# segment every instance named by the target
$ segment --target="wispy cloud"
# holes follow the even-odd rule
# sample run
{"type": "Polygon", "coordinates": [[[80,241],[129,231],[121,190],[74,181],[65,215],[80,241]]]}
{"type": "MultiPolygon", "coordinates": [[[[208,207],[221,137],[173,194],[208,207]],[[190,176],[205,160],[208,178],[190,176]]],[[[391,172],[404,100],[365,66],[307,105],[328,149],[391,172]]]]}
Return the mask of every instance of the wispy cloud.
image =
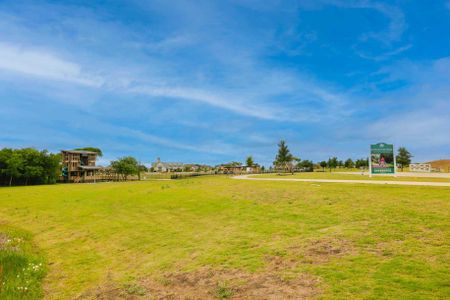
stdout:
{"type": "Polygon", "coordinates": [[[130,88],[128,91],[142,94],[150,96],[155,96],[179,99],[185,99],[206,104],[231,111],[240,114],[265,119],[275,120],[280,119],[280,116],[276,114],[275,108],[270,109],[262,105],[253,107],[241,102],[237,102],[235,98],[231,95],[227,97],[221,96],[201,90],[183,87],[154,87],[145,86],[139,87],[130,88]]]}
{"type": "MultiPolygon", "coordinates": [[[[225,2],[204,1],[197,5],[184,1],[123,1],[120,6],[94,1],[81,5],[50,1],[41,2],[4,0],[0,5],[0,103],[4,108],[0,113],[10,121],[8,141],[21,138],[23,143],[55,138],[65,144],[75,143],[96,144],[111,150],[111,155],[133,153],[157,155],[164,153],[169,160],[190,156],[217,162],[252,154],[263,161],[271,162],[278,139],[287,138],[295,153],[303,158],[324,159],[321,155],[351,151],[377,138],[401,139],[400,132],[407,129],[409,120],[434,115],[436,119],[427,123],[421,120],[411,132],[432,137],[429,142],[438,145],[443,134],[435,133],[441,128],[448,129],[443,112],[447,107],[439,103],[449,101],[448,74],[449,66],[448,59],[435,57],[446,55],[448,49],[438,43],[436,35],[449,30],[428,21],[426,34],[416,34],[419,26],[409,14],[418,3],[339,0],[266,1],[240,0],[225,2]],[[32,119],[34,114],[46,115],[45,119],[32,119]],[[20,112],[12,116],[9,112],[12,106],[20,112]],[[17,126],[25,122],[28,129],[17,126]],[[426,107],[426,115],[419,114],[426,107]]],[[[410,144],[414,139],[412,133],[406,141],[410,144]]],[[[440,9],[448,16],[442,2],[440,9]]]]}
{"type": "Polygon", "coordinates": [[[3,70],[10,71],[52,80],[62,81],[89,86],[98,87],[104,83],[102,78],[95,76],[88,76],[84,73],[79,65],[75,63],[67,61],[45,51],[45,52],[15,45],[0,43],[0,69],[3,70]]]}
{"type": "Polygon", "coordinates": [[[345,8],[366,9],[374,10],[386,16],[389,20],[389,25],[385,31],[377,32],[372,32],[366,33],[361,36],[361,40],[375,39],[383,43],[391,43],[399,40],[402,36],[407,27],[404,14],[401,9],[393,5],[382,3],[377,1],[359,0],[323,0],[318,2],[345,8]]]}
{"type": "MultiPolygon", "coordinates": [[[[333,113],[338,114],[337,108],[344,103],[343,97],[307,79],[302,79],[293,73],[283,72],[276,72],[267,69],[251,70],[247,75],[250,79],[259,73],[267,73],[267,75],[259,76],[259,82],[242,88],[229,87],[227,91],[220,91],[228,88],[220,87],[197,88],[186,86],[172,85],[168,83],[156,85],[152,85],[140,79],[137,74],[126,72],[128,76],[123,78],[114,74],[116,66],[112,65],[107,67],[113,72],[106,70],[97,70],[98,74],[109,74],[108,77],[92,74],[89,69],[77,63],[64,59],[48,50],[31,48],[12,44],[0,43],[0,69],[2,70],[53,81],[61,81],[89,87],[97,88],[106,92],[117,91],[122,93],[141,94],[151,97],[163,97],[176,100],[185,100],[200,103],[246,116],[269,120],[299,122],[317,120],[323,114],[323,110],[312,110],[306,107],[311,101],[319,103],[328,109],[333,108],[333,113]],[[269,99],[286,93],[294,95],[301,100],[302,94],[305,99],[305,106],[296,113],[297,108],[285,108],[269,99]],[[263,100],[267,100],[265,104],[263,100]]],[[[166,78],[160,78],[156,81],[167,82],[166,78]]]]}
{"type": "Polygon", "coordinates": [[[356,50],[357,54],[361,57],[366,59],[370,59],[376,61],[380,61],[385,60],[392,57],[400,54],[410,49],[413,45],[411,44],[406,44],[408,45],[401,46],[397,48],[390,51],[385,52],[378,55],[375,55],[367,54],[363,51],[359,50],[356,50]]]}

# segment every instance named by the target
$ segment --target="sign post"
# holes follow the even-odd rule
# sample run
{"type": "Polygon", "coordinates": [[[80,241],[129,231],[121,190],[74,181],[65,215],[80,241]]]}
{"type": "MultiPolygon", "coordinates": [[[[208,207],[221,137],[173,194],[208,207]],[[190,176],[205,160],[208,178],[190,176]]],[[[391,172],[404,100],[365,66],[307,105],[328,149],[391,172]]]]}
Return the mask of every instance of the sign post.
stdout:
{"type": "Polygon", "coordinates": [[[374,174],[391,174],[396,176],[396,160],[394,150],[394,144],[378,143],[379,144],[370,145],[370,151],[369,166],[370,178],[374,174]]]}

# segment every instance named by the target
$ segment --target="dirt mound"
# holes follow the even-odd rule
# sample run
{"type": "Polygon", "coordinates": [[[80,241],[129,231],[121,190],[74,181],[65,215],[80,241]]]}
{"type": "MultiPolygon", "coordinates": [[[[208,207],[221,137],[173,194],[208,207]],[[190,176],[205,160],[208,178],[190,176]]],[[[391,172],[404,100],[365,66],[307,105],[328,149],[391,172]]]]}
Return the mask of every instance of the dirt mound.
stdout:
{"type": "Polygon", "coordinates": [[[450,159],[440,159],[442,160],[437,160],[429,162],[427,163],[431,164],[432,168],[438,168],[442,170],[440,171],[446,171],[450,170],[450,159]]]}

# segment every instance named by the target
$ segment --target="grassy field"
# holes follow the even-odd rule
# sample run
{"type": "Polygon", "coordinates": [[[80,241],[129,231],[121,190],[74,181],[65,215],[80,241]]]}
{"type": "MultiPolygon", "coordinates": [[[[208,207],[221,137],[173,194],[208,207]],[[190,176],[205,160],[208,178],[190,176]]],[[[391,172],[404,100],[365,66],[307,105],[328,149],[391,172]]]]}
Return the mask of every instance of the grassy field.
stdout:
{"type": "Polygon", "coordinates": [[[33,299],[40,297],[39,281],[46,272],[43,284],[46,299],[94,299],[176,297],[195,295],[200,298],[241,298],[263,299],[275,294],[322,299],[443,299],[450,298],[450,187],[418,187],[327,184],[241,181],[219,176],[209,176],[175,181],[153,181],[0,188],[0,236],[3,240],[20,237],[23,248],[17,249],[0,251],[0,276],[9,289],[1,288],[0,299],[24,283],[10,281],[12,277],[23,278],[28,266],[43,263],[42,270],[33,275],[33,293],[21,292],[24,298],[33,299]],[[8,263],[8,255],[16,255],[14,266],[8,263]]]}
{"type": "Polygon", "coordinates": [[[0,298],[5,300],[10,299],[20,299],[24,298],[39,299],[43,297],[42,280],[45,274],[46,268],[45,261],[37,246],[33,244],[30,233],[0,223],[0,298]]]}
{"type": "Polygon", "coordinates": [[[409,177],[399,176],[395,177],[391,176],[386,176],[374,175],[372,178],[367,175],[356,174],[348,174],[337,172],[304,172],[302,173],[294,173],[293,175],[289,173],[276,174],[276,173],[263,174],[253,175],[249,177],[279,178],[283,178],[287,179],[291,178],[310,179],[325,179],[364,180],[381,180],[404,181],[434,182],[450,182],[450,178],[428,177],[409,177]]]}

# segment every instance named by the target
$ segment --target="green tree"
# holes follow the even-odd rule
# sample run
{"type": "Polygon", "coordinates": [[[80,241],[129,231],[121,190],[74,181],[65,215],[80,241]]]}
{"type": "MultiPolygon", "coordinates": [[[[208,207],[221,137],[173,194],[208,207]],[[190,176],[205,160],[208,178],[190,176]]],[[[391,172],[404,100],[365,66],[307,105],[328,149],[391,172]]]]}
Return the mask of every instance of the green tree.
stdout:
{"type": "Polygon", "coordinates": [[[369,164],[368,163],[368,159],[358,159],[357,161],[356,159],[355,166],[357,168],[367,168],[369,164]]]}
{"type": "Polygon", "coordinates": [[[327,162],[326,161],[322,161],[321,160],[320,165],[323,169],[324,172],[325,170],[325,169],[327,166],[327,162]]]}
{"type": "Polygon", "coordinates": [[[14,181],[14,185],[23,184],[31,184],[54,183],[56,182],[60,174],[60,156],[57,154],[52,154],[45,150],[41,151],[32,148],[12,149],[5,148],[0,151],[0,184],[12,185],[14,181]]]}
{"type": "Polygon", "coordinates": [[[327,163],[327,165],[331,173],[331,170],[336,168],[338,164],[338,162],[337,157],[332,157],[331,159],[330,157],[327,163]]]}
{"type": "Polygon", "coordinates": [[[294,160],[298,160],[298,158],[294,157],[290,152],[286,143],[284,140],[281,140],[278,145],[278,154],[276,155],[275,160],[273,163],[274,166],[279,169],[280,168],[284,170],[284,171],[291,170],[292,170],[292,163],[294,160]]]}
{"type": "Polygon", "coordinates": [[[352,159],[351,160],[350,158],[346,160],[344,164],[345,168],[354,168],[355,165],[352,159]]]}
{"type": "Polygon", "coordinates": [[[398,150],[398,154],[396,157],[396,161],[399,165],[400,164],[402,172],[405,166],[409,166],[409,165],[411,162],[411,158],[413,157],[409,151],[404,147],[400,147],[398,150]]]}
{"type": "Polygon", "coordinates": [[[111,166],[112,168],[117,174],[122,175],[123,180],[127,180],[129,175],[139,174],[139,164],[137,160],[133,157],[129,156],[125,157],[123,157],[111,162],[111,166]]]}
{"type": "Polygon", "coordinates": [[[44,156],[44,165],[45,183],[49,184],[56,183],[60,175],[60,168],[61,156],[60,154],[56,154],[50,153],[46,150],[45,150],[41,152],[44,156]]]}
{"type": "Polygon", "coordinates": [[[25,185],[28,185],[28,183],[42,183],[42,179],[44,175],[43,157],[42,153],[35,149],[31,148],[23,148],[25,149],[16,150],[21,156],[23,160],[23,167],[22,174],[25,181],[25,185]]]}
{"type": "Polygon", "coordinates": [[[303,171],[309,172],[313,172],[314,168],[314,163],[312,161],[308,160],[303,160],[299,162],[297,166],[303,169],[303,171]]]}
{"type": "Polygon", "coordinates": [[[254,164],[254,162],[252,156],[248,156],[246,160],[246,164],[248,167],[252,167],[254,164]]]}
{"type": "Polygon", "coordinates": [[[22,171],[24,167],[24,161],[20,153],[16,151],[13,151],[10,157],[7,159],[6,164],[6,168],[3,172],[10,178],[9,181],[9,186],[13,185],[12,184],[13,178],[18,178],[22,175],[22,171]]]}
{"type": "Polygon", "coordinates": [[[98,157],[102,157],[103,155],[102,150],[100,148],[92,147],[85,147],[81,148],[78,148],[73,150],[84,151],[96,152],[98,156],[98,157]]]}
{"type": "Polygon", "coordinates": [[[139,166],[139,171],[142,172],[148,172],[148,169],[145,165],[141,164],[139,166]]]}

